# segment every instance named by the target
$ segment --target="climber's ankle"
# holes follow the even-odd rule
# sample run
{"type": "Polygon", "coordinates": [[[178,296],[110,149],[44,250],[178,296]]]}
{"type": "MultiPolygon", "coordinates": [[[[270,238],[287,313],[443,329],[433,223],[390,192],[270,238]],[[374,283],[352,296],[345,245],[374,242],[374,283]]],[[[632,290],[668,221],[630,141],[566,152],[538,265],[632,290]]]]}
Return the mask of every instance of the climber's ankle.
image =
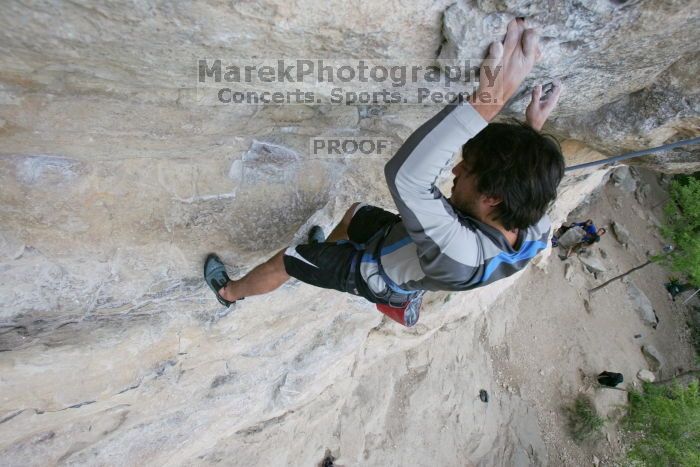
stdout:
{"type": "Polygon", "coordinates": [[[235,290],[235,281],[231,280],[222,288],[218,292],[221,297],[228,301],[233,302],[243,297],[241,297],[236,295],[235,290]]]}

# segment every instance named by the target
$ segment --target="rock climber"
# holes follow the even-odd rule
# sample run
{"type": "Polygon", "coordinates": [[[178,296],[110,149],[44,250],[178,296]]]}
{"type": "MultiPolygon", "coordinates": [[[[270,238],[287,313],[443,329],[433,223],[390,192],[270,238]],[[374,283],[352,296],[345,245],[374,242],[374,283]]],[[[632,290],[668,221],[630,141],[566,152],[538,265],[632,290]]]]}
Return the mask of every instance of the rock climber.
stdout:
{"type": "Polygon", "coordinates": [[[600,241],[600,237],[606,233],[606,229],[602,228],[598,229],[594,223],[592,219],[587,219],[586,221],[572,224],[572,227],[577,226],[582,227],[585,232],[582,242],[587,245],[591,245],[596,242],[600,241]]]}
{"type": "Polygon", "coordinates": [[[476,92],[467,98],[453,101],[411,134],[385,166],[385,178],[399,214],[361,203],[354,203],[326,239],[318,225],[310,230],[308,243],[283,249],[236,281],[230,279],[221,260],[214,253],[208,256],[204,265],[204,278],[222,304],[228,306],[245,297],[271,292],[292,277],[309,284],[359,295],[376,304],[381,311],[403,325],[412,326],[418,320],[421,298],[424,292],[437,290],[462,291],[484,286],[521,270],[540,251],[546,247],[551,226],[546,210],[556,196],[558,185],[564,175],[564,160],[556,140],[539,132],[557,102],[562,88],[558,82],[545,94],[540,86],[534,87],[526,114],[526,123],[490,123],[517,90],[540,56],[537,33],[520,17],[509,22],[504,40],[492,43],[480,76],[486,76],[484,67],[492,65],[494,80],[481,79],[476,92]],[[438,176],[459,149],[462,159],[452,170],[454,178],[450,196],[446,198],[435,185],[438,176]]]}

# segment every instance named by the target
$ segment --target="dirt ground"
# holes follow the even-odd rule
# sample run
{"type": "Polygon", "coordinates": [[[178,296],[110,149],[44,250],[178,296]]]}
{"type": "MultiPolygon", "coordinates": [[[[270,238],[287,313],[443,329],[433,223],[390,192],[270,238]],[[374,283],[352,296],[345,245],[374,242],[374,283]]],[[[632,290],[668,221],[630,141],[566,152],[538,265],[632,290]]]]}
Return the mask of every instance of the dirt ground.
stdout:
{"type": "Polygon", "coordinates": [[[628,192],[610,181],[569,216],[568,222],[590,219],[608,231],[590,250],[602,263],[607,271],[596,276],[587,271],[577,254],[563,261],[553,253],[545,263],[527,270],[527,276],[500,298],[495,308],[518,304],[515,322],[508,323],[503,344],[490,346],[498,381],[504,389],[519,396],[536,408],[538,423],[548,451],[549,465],[614,465],[624,451],[618,423],[627,397],[627,392],[597,386],[595,376],[605,370],[622,373],[625,381],[618,388],[639,388],[638,370],[651,368],[640,350],[643,344],[653,344],[666,360],[655,374],[657,378],[667,378],[692,367],[695,356],[686,322],[690,305],[681,304],[689,292],[673,302],[662,284],[668,281],[669,271],[655,262],[627,276],[649,299],[659,320],[656,329],[644,323],[637,314],[628,294],[626,281],[617,280],[589,296],[588,290],[619,274],[645,262],[647,252],[660,253],[663,244],[658,225],[663,218],[663,207],[668,197],[660,176],[651,172],[632,170],[637,182],[637,192],[628,192]],[[601,436],[578,445],[570,437],[564,407],[571,404],[580,391],[589,395],[606,422],[601,436]],[[616,239],[611,226],[613,221],[621,224],[631,233],[627,249],[616,239]],[[570,268],[569,281],[565,277],[565,268],[570,268]]]}

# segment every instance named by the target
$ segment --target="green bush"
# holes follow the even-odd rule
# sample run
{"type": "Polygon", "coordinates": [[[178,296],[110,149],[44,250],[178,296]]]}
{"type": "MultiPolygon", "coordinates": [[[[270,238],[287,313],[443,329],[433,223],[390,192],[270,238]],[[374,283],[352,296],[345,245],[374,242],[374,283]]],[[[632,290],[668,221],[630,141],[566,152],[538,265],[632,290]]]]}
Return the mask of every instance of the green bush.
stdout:
{"type": "Polygon", "coordinates": [[[674,245],[675,250],[665,258],[672,269],[687,276],[690,283],[696,287],[700,287],[700,180],[693,176],[683,176],[678,178],[671,183],[670,192],[671,201],[665,206],[666,222],[662,229],[663,236],[674,245]]]}
{"type": "Polygon", "coordinates": [[[572,407],[567,408],[570,432],[573,438],[576,442],[580,442],[590,437],[598,432],[603,425],[603,420],[599,417],[591,400],[587,396],[580,394],[576,399],[572,407]]]}
{"type": "Polygon", "coordinates": [[[643,392],[630,391],[628,411],[623,423],[627,429],[635,433],[634,440],[626,456],[632,461],[636,461],[648,466],[700,466],[700,393],[697,380],[685,388],[678,385],[670,386],[655,385],[646,383],[643,388],[643,392]]]}

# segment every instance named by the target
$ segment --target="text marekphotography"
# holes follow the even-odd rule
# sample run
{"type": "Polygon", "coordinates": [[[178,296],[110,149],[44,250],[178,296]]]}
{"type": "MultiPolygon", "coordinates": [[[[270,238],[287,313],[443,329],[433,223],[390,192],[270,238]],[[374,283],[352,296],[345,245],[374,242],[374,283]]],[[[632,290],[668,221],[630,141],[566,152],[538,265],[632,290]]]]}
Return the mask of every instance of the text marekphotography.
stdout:
{"type": "Polygon", "coordinates": [[[321,59],[277,59],[225,61],[221,59],[204,59],[197,60],[197,82],[198,98],[202,104],[339,104],[343,105],[422,104],[444,104],[455,101],[460,94],[466,97],[472,94],[477,87],[480,79],[487,79],[490,85],[498,84],[501,70],[500,65],[486,63],[482,60],[420,60],[409,62],[386,62],[370,59],[335,60],[321,59]]]}

